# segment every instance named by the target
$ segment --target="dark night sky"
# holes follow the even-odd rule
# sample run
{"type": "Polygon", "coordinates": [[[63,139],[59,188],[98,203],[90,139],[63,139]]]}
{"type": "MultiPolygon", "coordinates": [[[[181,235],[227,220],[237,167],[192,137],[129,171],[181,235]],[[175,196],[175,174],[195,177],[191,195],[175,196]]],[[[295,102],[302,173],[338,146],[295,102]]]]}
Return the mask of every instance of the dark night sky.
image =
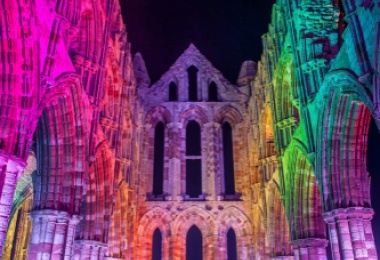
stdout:
{"type": "Polygon", "coordinates": [[[122,10],[132,48],[132,53],[141,52],[144,58],[153,83],[158,80],[169,68],[186,48],[192,43],[219,69],[228,80],[235,84],[241,64],[244,60],[259,60],[262,51],[261,36],[268,31],[268,26],[270,19],[271,10],[274,0],[157,0],[121,0],[122,10]]]}

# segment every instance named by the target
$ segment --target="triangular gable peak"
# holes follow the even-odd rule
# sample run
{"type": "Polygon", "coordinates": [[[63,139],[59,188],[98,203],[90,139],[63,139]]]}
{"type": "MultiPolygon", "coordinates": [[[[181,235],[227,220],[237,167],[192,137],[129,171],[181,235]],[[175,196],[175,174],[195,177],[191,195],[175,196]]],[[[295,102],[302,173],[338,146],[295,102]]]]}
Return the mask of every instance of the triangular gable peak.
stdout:
{"type": "Polygon", "coordinates": [[[248,100],[248,96],[241,91],[238,87],[232,84],[226,79],[224,77],[220,71],[216,69],[196,47],[192,43],[176,61],[165,74],[144,93],[145,98],[149,98],[151,101],[164,102],[169,101],[169,91],[170,85],[176,84],[178,96],[178,101],[195,101],[193,100],[189,100],[189,76],[188,69],[194,66],[197,70],[197,78],[196,82],[197,86],[197,102],[208,101],[216,101],[214,100],[210,100],[209,86],[213,84],[217,89],[217,101],[222,102],[230,101],[231,102],[240,102],[248,100]]]}

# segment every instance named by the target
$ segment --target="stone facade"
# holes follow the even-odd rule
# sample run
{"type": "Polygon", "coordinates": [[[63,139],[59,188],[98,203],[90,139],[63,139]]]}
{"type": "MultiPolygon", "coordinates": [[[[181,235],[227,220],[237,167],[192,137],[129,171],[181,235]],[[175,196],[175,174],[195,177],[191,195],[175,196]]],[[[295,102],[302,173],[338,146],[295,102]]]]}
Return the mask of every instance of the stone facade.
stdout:
{"type": "MultiPolygon", "coordinates": [[[[248,259],[252,251],[252,234],[250,212],[251,211],[249,177],[245,172],[249,172],[247,139],[245,134],[249,126],[247,104],[249,97],[249,82],[239,87],[228,82],[199,51],[194,45],[190,45],[159,81],[149,87],[145,85],[138,86],[139,97],[143,113],[141,163],[138,181],[139,191],[137,200],[139,224],[137,228],[136,237],[137,252],[136,259],[151,259],[151,246],[153,233],[157,227],[162,232],[164,242],[163,259],[178,258],[185,259],[186,233],[193,224],[201,230],[204,241],[203,250],[206,259],[227,259],[226,241],[229,228],[233,229],[237,236],[237,242],[239,259],[248,259]],[[201,152],[198,157],[201,162],[201,193],[196,197],[188,195],[186,182],[193,171],[187,167],[190,163],[186,152],[188,125],[191,121],[199,123],[201,139],[201,152]],[[232,150],[234,166],[234,183],[235,191],[232,195],[226,192],[223,159],[223,139],[222,126],[226,122],[232,127],[232,150]],[[154,138],[164,138],[163,192],[158,196],[152,195],[154,179],[154,138]],[[189,70],[192,67],[197,69],[195,86],[197,94],[196,100],[189,100],[189,70]],[[155,128],[161,122],[166,130],[161,137],[155,135],[155,128]],[[176,91],[177,97],[170,100],[169,94],[170,84],[176,91]],[[209,89],[216,85],[216,98],[212,97],[209,89]]],[[[253,69],[247,73],[255,73],[253,69]]]]}
{"type": "Polygon", "coordinates": [[[263,54],[258,64],[248,61],[243,63],[236,85],[231,84],[192,44],[158,81],[152,85],[142,57],[139,53],[132,57],[125,27],[122,22],[119,3],[115,0],[5,1],[0,2],[0,53],[1,57],[0,112],[0,250],[2,259],[151,259],[155,234],[161,234],[162,259],[185,259],[187,235],[195,226],[201,233],[203,259],[228,259],[228,233],[234,231],[238,259],[327,259],[326,246],[330,243],[333,259],[378,259],[371,222],[374,212],[371,207],[370,180],[366,164],[370,120],[380,126],[380,0],[279,0],[274,4],[268,33],[263,36],[263,54]]]}

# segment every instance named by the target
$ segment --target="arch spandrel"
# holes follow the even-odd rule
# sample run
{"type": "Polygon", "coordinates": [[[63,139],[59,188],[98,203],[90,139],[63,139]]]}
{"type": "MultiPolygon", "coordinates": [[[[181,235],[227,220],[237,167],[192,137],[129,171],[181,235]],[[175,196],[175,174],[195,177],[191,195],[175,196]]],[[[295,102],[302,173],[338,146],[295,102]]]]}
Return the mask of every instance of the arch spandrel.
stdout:
{"type": "Polygon", "coordinates": [[[236,207],[232,206],[224,209],[222,213],[216,218],[216,223],[219,223],[218,227],[218,231],[219,235],[223,235],[227,233],[230,227],[232,228],[236,234],[237,238],[238,239],[242,237],[252,237],[252,224],[250,218],[240,209],[236,207]]]}
{"type": "Polygon", "coordinates": [[[150,110],[145,116],[144,120],[145,124],[149,124],[154,128],[157,123],[161,122],[165,125],[169,124],[173,121],[173,117],[170,111],[166,108],[161,106],[157,106],[150,110]]]}
{"type": "Polygon", "coordinates": [[[137,237],[140,238],[144,237],[147,238],[151,238],[156,228],[159,228],[164,239],[165,238],[170,237],[172,232],[171,227],[174,220],[168,212],[163,209],[159,207],[155,207],[146,212],[142,217],[139,222],[139,226],[137,230],[137,237]]]}
{"type": "Polygon", "coordinates": [[[181,125],[185,126],[189,121],[194,120],[196,121],[202,126],[209,122],[209,117],[206,111],[202,108],[198,106],[194,105],[189,105],[191,106],[187,109],[181,112],[178,116],[178,121],[181,125]]]}
{"type": "Polygon", "coordinates": [[[186,238],[187,231],[189,230],[191,226],[196,225],[202,233],[202,238],[209,238],[213,236],[213,232],[215,229],[215,223],[212,215],[202,208],[194,206],[188,208],[182,212],[177,216],[172,224],[171,229],[173,236],[179,238],[186,238]]]}
{"type": "Polygon", "coordinates": [[[231,105],[227,105],[223,107],[215,114],[214,118],[214,122],[223,124],[221,123],[227,122],[233,127],[244,121],[241,112],[236,108],[231,105]]]}

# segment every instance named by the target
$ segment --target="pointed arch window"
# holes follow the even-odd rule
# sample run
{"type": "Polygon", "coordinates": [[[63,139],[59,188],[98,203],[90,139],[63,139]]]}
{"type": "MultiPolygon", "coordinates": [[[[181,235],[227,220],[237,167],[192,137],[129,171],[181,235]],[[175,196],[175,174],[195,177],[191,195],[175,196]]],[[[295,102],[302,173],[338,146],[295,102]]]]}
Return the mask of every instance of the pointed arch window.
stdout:
{"type": "Polygon", "coordinates": [[[197,77],[198,69],[194,66],[192,66],[187,69],[188,77],[188,97],[189,101],[197,101],[198,99],[198,94],[197,77]]]}
{"type": "Polygon", "coordinates": [[[223,147],[224,169],[224,181],[225,195],[235,195],[235,184],[234,171],[233,150],[233,145],[232,130],[231,126],[228,122],[224,122],[222,126],[223,143],[223,147]]]}
{"type": "Polygon", "coordinates": [[[193,225],[189,230],[186,237],[186,260],[194,260],[192,259],[202,260],[203,258],[202,234],[203,233],[194,225],[193,225]]]}
{"type": "Polygon", "coordinates": [[[178,101],[178,89],[177,85],[173,82],[172,81],[169,85],[169,101],[171,101],[169,102],[178,101]]]}
{"type": "Polygon", "coordinates": [[[158,229],[160,228],[156,228],[156,229],[154,232],[152,239],[152,260],[162,260],[162,235],[160,230],[158,229]]]}
{"type": "Polygon", "coordinates": [[[231,228],[230,228],[227,233],[227,259],[230,260],[237,260],[237,248],[236,235],[233,229],[231,228]]]}
{"type": "Polygon", "coordinates": [[[199,198],[202,194],[202,173],[201,150],[201,129],[199,125],[196,121],[192,120],[187,123],[186,129],[186,195],[190,198],[199,198]]]}
{"type": "Polygon", "coordinates": [[[160,122],[156,125],[154,135],[154,152],[153,175],[153,194],[155,197],[159,196],[163,194],[163,186],[164,164],[164,154],[165,132],[165,128],[164,123],[160,122]]]}
{"type": "Polygon", "coordinates": [[[213,82],[209,85],[208,90],[208,101],[213,102],[217,102],[218,100],[218,95],[217,84],[216,86],[215,82],[213,82]]]}

